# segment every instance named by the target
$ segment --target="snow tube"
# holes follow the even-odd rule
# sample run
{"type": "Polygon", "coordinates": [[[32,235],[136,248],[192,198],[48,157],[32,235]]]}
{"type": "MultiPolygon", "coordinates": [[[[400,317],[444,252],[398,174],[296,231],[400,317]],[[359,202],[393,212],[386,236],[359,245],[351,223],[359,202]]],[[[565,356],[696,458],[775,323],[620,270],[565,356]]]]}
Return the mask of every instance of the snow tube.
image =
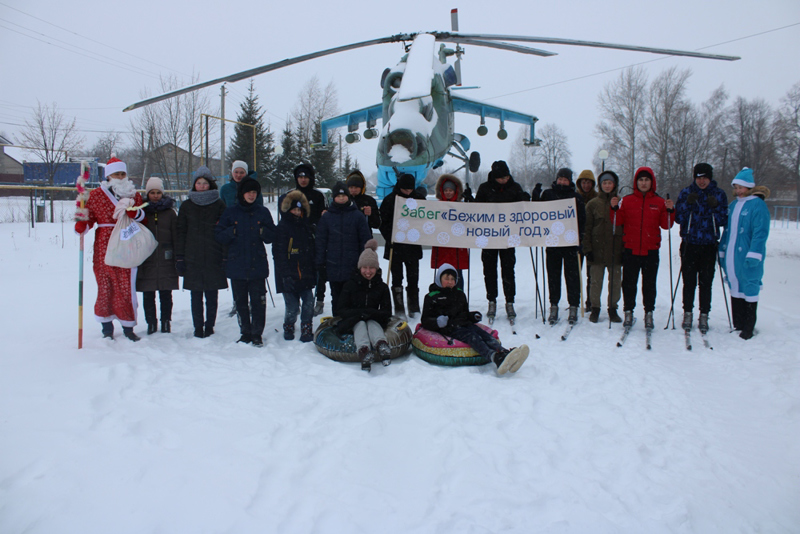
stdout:
{"type": "MultiPolygon", "coordinates": [[[[431,364],[449,366],[482,365],[487,363],[486,359],[480,355],[466,343],[452,338],[448,338],[438,333],[427,330],[418,324],[412,340],[412,347],[417,356],[431,364]]],[[[479,327],[492,334],[498,340],[498,332],[483,324],[478,324],[479,327]]]]}
{"type": "MultiPolygon", "coordinates": [[[[318,351],[332,360],[343,362],[360,362],[352,333],[340,337],[337,333],[335,327],[340,321],[340,317],[325,317],[314,333],[314,342],[318,351]]],[[[388,343],[391,348],[391,358],[395,359],[407,353],[411,345],[412,333],[408,324],[398,317],[392,316],[384,332],[388,343]]]]}

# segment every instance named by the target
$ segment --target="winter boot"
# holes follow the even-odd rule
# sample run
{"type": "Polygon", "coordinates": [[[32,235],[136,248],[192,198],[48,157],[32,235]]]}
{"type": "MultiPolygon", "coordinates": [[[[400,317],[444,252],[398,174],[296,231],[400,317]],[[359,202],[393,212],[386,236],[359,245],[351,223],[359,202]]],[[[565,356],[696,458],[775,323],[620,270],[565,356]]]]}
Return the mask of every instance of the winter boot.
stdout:
{"type": "Polygon", "coordinates": [[[633,324],[634,319],[633,315],[633,311],[632,310],[630,311],[624,311],[624,318],[623,327],[630,328],[633,324]]]}
{"type": "Polygon", "coordinates": [[[203,328],[195,328],[194,333],[194,337],[199,338],[204,338],[204,333],[203,328]]]}
{"type": "Polygon", "coordinates": [[[161,332],[164,333],[171,333],[171,321],[169,320],[162,320],[161,323],[161,332]]]}
{"type": "Polygon", "coordinates": [[[255,347],[263,347],[264,345],[263,340],[261,336],[252,336],[251,340],[251,344],[255,347]]]}
{"type": "Polygon", "coordinates": [[[387,366],[391,364],[391,348],[387,342],[383,340],[377,342],[375,347],[378,357],[381,361],[384,366],[387,366]]]}
{"type": "Polygon", "coordinates": [[[598,323],[599,319],[600,308],[594,307],[595,308],[591,308],[591,313],[589,319],[589,321],[593,323],[598,323]]]}
{"type": "Polygon", "coordinates": [[[108,338],[114,340],[114,327],[113,322],[109,321],[110,322],[105,322],[101,323],[103,338],[108,338]]]}
{"type": "Polygon", "coordinates": [[[311,322],[301,322],[301,335],[299,340],[304,343],[313,341],[313,330],[311,322]]]}
{"type": "Polygon", "coordinates": [[[414,318],[420,311],[419,297],[419,293],[418,289],[407,288],[408,317],[414,318]]]}
{"type": "Polygon", "coordinates": [[[509,319],[515,319],[516,317],[516,313],[514,307],[514,303],[512,302],[507,302],[505,306],[507,315],[509,319]]]}
{"type": "Polygon", "coordinates": [[[688,331],[692,330],[693,314],[690,310],[689,312],[684,312],[683,316],[683,320],[681,326],[683,330],[688,331]]]}
{"type": "Polygon", "coordinates": [[[242,333],[237,343],[241,343],[248,344],[252,342],[252,339],[250,334],[242,333]]]}
{"type": "Polygon", "coordinates": [[[138,342],[141,338],[133,332],[133,327],[124,327],[123,325],[123,333],[126,338],[134,342],[138,342]]]}
{"type": "Polygon", "coordinates": [[[556,305],[551,305],[549,311],[548,322],[551,326],[556,324],[558,320],[558,306],[556,305]]]}
{"type": "Polygon", "coordinates": [[[488,303],[487,317],[491,319],[494,319],[496,315],[496,301],[492,300],[488,303]]]}
{"type": "Polygon", "coordinates": [[[204,337],[208,337],[214,334],[214,326],[216,326],[212,323],[208,323],[208,321],[205,325],[204,333],[204,337]]]}
{"type": "Polygon", "coordinates": [[[572,325],[576,323],[578,319],[577,315],[578,311],[578,307],[576,306],[569,306],[568,319],[568,323],[572,325]]]}
{"type": "Polygon", "coordinates": [[[503,375],[509,372],[515,373],[520,368],[527,358],[529,354],[529,349],[526,344],[519,347],[508,350],[503,350],[496,353],[493,359],[495,364],[497,365],[497,375],[503,375]]]}
{"type": "Polygon", "coordinates": [[[324,301],[317,300],[315,304],[313,314],[314,317],[318,316],[323,313],[324,307],[324,301]]]}
{"type": "Polygon", "coordinates": [[[152,322],[147,324],[147,335],[150,335],[157,332],[158,331],[158,327],[156,322],[152,322]]]}
{"type": "Polygon", "coordinates": [[[396,316],[405,317],[405,310],[403,296],[403,287],[392,287],[392,291],[394,304],[394,311],[396,316]]]}
{"type": "Polygon", "coordinates": [[[645,324],[645,329],[648,330],[653,330],[654,326],[653,311],[646,311],[644,320],[645,324]]]}
{"type": "Polygon", "coordinates": [[[616,308],[608,308],[608,313],[610,322],[615,323],[620,323],[622,322],[622,318],[618,315],[617,310],[616,308]]]}
{"type": "Polygon", "coordinates": [[[706,334],[709,328],[708,321],[708,313],[702,313],[701,311],[698,321],[698,328],[702,334],[706,334]]]}
{"type": "Polygon", "coordinates": [[[237,311],[235,301],[232,308],[228,313],[228,317],[233,317],[237,315],[237,311]]]}
{"type": "Polygon", "coordinates": [[[374,360],[374,354],[371,350],[369,346],[363,346],[358,349],[358,357],[361,363],[361,369],[370,373],[371,369],[371,365],[374,360]]]}
{"type": "Polygon", "coordinates": [[[294,338],[295,326],[294,324],[285,323],[284,322],[283,327],[284,332],[283,337],[286,340],[293,340],[294,338]]]}

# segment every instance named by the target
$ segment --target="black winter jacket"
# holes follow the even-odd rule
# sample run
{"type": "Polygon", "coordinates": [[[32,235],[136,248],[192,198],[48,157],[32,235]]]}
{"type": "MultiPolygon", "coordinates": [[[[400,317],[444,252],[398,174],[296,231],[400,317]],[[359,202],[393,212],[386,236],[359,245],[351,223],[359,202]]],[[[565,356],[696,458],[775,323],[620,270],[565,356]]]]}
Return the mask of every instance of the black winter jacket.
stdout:
{"type": "Polygon", "coordinates": [[[486,182],[482,183],[479,187],[475,197],[475,202],[502,203],[506,203],[522,201],[530,201],[530,195],[524,191],[520,185],[514,181],[513,177],[510,177],[507,183],[503,184],[499,184],[493,177],[489,177],[486,182]]]}
{"type": "Polygon", "coordinates": [[[475,319],[477,312],[469,310],[467,298],[463,291],[457,288],[442,288],[435,284],[431,284],[429,292],[424,299],[421,321],[422,327],[428,330],[450,336],[459,327],[477,323],[475,319]],[[437,318],[442,315],[447,316],[449,320],[445,328],[440,328],[437,323],[437,318]]]}
{"type": "Polygon", "coordinates": [[[382,279],[380,268],[371,280],[367,280],[358,272],[349,280],[345,284],[342,290],[339,307],[342,319],[337,325],[337,332],[341,334],[352,333],[353,328],[359,321],[373,320],[377,322],[385,329],[391,317],[392,306],[389,288],[382,279]]]}
{"type": "Polygon", "coordinates": [[[580,239],[582,239],[585,229],[585,222],[586,218],[585,207],[582,197],[575,189],[573,185],[559,185],[553,181],[551,188],[542,192],[539,201],[545,201],[562,200],[571,198],[575,198],[575,200],[579,229],[580,239]]]}
{"type": "Polygon", "coordinates": [[[393,244],[391,241],[392,236],[394,212],[395,208],[395,200],[398,196],[402,198],[411,198],[423,200],[426,198],[415,190],[409,195],[405,195],[400,191],[399,187],[396,183],[392,192],[383,199],[380,209],[380,233],[385,238],[384,259],[390,259],[390,251],[394,248],[394,259],[399,261],[418,260],[422,258],[422,247],[419,245],[413,245],[402,243],[393,244]]]}
{"type": "Polygon", "coordinates": [[[227,246],[226,263],[226,274],[230,279],[243,280],[266,279],[269,275],[269,264],[264,244],[273,242],[275,235],[275,226],[270,211],[262,205],[249,204],[241,200],[234,206],[226,209],[216,227],[215,232],[215,237],[218,242],[227,246]]]}
{"type": "Polygon", "coordinates": [[[207,291],[223,289],[227,288],[227,279],[223,267],[223,246],[214,239],[215,226],[225,209],[225,203],[220,199],[206,205],[200,205],[193,202],[190,198],[181,204],[178,216],[178,240],[175,245],[176,257],[185,259],[186,267],[183,288],[192,291],[207,291]]]}
{"type": "Polygon", "coordinates": [[[348,205],[341,205],[334,202],[319,221],[316,229],[315,262],[318,267],[323,266],[326,270],[328,281],[343,282],[349,279],[357,265],[359,256],[363,252],[365,243],[372,237],[366,219],[352,200],[348,205]]]}
{"type": "Polygon", "coordinates": [[[285,281],[291,279],[291,292],[298,293],[315,287],[316,283],[315,248],[315,240],[313,228],[306,217],[298,217],[291,213],[283,213],[278,225],[272,248],[273,259],[275,267],[276,291],[282,293],[287,290],[285,281]]]}
{"type": "Polygon", "coordinates": [[[137,271],[136,290],[143,292],[148,291],[175,290],[179,288],[178,275],[175,268],[175,244],[178,240],[177,223],[178,216],[174,209],[174,199],[165,196],[156,204],[150,204],[144,208],[146,219],[146,225],[158,242],[158,247],[139,267],[137,271]]]}

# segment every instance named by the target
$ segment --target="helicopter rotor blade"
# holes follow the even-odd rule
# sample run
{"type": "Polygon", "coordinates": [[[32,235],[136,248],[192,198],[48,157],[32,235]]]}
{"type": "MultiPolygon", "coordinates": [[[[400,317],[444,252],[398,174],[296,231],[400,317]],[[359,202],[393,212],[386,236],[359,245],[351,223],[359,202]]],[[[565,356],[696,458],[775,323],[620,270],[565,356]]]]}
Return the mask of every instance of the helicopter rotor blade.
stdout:
{"type": "MultiPolygon", "coordinates": [[[[462,52],[458,49],[456,52],[456,60],[454,63],[454,69],[456,76],[456,86],[462,86],[461,67],[461,56],[462,52]]],[[[458,9],[454,7],[451,11],[451,32],[459,32],[458,15],[458,9]]]]}
{"type": "Polygon", "coordinates": [[[395,35],[351,44],[286,59],[216,79],[189,86],[138,102],[127,107],[122,111],[129,111],[187,93],[225,82],[235,82],[268,72],[313,59],[337,53],[374,45],[412,40],[417,34],[397,34],[395,35]]]}
{"type": "Polygon", "coordinates": [[[557,53],[515,44],[500,42],[492,42],[476,39],[455,38],[448,40],[460,44],[467,44],[517,52],[544,57],[548,57],[558,55],[557,53]]]}
{"type": "Polygon", "coordinates": [[[447,34],[443,32],[435,33],[437,40],[448,41],[457,38],[475,39],[487,41],[515,41],[550,44],[591,47],[652,53],[657,54],[729,61],[733,61],[741,59],[740,57],[671,49],[667,49],[630,45],[579,40],[543,37],[484,34],[447,34]]]}

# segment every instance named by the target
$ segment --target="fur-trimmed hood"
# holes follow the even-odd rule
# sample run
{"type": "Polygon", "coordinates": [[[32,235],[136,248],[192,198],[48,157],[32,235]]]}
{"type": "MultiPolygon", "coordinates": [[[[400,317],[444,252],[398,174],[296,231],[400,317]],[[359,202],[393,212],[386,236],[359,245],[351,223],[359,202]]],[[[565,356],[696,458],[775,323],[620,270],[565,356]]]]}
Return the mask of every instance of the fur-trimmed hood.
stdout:
{"type": "Polygon", "coordinates": [[[292,190],[286,194],[281,203],[280,207],[281,213],[288,213],[292,208],[297,207],[298,201],[305,214],[305,217],[309,217],[311,212],[309,204],[304,194],[298,190],[292,190]]]}
{"type": "Polygon", "coordinates": [[[455,184],[456,188],[456,192],[455,201],[460,201],[464,190],[463,184],[459,178],[452,174],[442,174],[438,179],[435,186],[435,195],[438,200],[444,200],[443,190],[443,186],[445,182],[449,181],[455,184]]]}
{"type": "Polygon", "coordinates": [[[750,190],[750,194],[753,195],[758,196],[764,200],[768,199],[771,193],[769,188],[760,184],[759,186],[756,186],[750,190]]]}

